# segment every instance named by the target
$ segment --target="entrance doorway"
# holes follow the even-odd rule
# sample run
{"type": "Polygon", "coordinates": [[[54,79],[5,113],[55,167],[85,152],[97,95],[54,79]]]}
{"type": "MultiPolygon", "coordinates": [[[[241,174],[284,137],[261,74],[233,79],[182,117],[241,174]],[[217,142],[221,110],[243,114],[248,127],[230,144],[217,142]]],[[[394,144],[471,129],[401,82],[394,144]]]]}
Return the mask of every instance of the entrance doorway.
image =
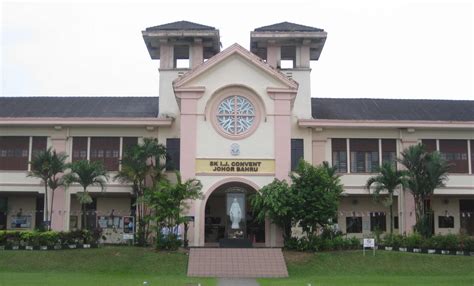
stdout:
{"type": "Polygon", "coordinates": [[[474,199],[462,199],[459,201],[460,207],[460,226],[461,232],[467,234],[471,236],[474,236],[474,199]]]}
{"type": "Polygon", "coordinates": [[[246,184],[234,182],[236,183],[228,183],[221,186],[212,193],[206,203],[205,212],[205,244],[208,246],[216,246],[226,240],[247,241],[256,246],[264,246],[265,242],[265,223],[257,222],[253,214],[250,203],[250,199],[252,195],[256,194],[256,190],[246,184]]]}

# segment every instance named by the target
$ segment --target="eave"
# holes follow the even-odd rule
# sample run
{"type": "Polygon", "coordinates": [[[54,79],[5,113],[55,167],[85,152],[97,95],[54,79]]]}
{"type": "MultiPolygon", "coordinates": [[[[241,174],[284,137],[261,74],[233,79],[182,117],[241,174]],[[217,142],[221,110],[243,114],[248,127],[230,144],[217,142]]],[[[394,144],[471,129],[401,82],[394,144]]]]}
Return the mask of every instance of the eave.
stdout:
{"type": "Polygon", "coordinates": [[[399,120],[345,120],[323,119],[300,119],[298,122],[298,126],[302,127],[317,128],[350,128],[354,127],[361,128],[414,128],[437,129],[445,128],[464,129],[474,129],[474,121],[421,121],[399,120]]]}
{"type": "Polygon", "coordinates": [[[20,117],[10,118],[0,118],[0,126],[171,126],[173,119],[171,118],[94,118],[90,117],[86,118],[78,118],[46,117],[20,117]]]}

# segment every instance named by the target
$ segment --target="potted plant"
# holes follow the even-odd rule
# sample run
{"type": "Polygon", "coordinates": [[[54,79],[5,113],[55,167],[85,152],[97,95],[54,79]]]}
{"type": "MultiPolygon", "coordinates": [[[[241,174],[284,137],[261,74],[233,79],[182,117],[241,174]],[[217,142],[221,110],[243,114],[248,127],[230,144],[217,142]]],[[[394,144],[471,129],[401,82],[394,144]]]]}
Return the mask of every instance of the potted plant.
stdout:
{"type": "Polygon", "coordinates": [[[16,231],[11,231],[13,232],[6,232],[5,238],[6,240],[6,246],[12,250],[19,250],[20,242],[20,232],[16,231]]]}
{"type": "Polygon", "coordinates": [[[434,243],[433,238],[426,238],[421,241],[422,252],[431,254],[436,253],[436,249],[434,247],[434,243]]]}
{"type": "Polygon", "coordinates": [[[0,250],[5,250],[6,242],[6,230],[2,232],[0,232],[0,250]]]}
{"type": "Polygon", "coordinates": [[[413,252],[414,253],[421,253],[421,247],[423,239],[423,238],[420,234],[416,233],[406,237],[406,245],[409,251],[413,252]]]}

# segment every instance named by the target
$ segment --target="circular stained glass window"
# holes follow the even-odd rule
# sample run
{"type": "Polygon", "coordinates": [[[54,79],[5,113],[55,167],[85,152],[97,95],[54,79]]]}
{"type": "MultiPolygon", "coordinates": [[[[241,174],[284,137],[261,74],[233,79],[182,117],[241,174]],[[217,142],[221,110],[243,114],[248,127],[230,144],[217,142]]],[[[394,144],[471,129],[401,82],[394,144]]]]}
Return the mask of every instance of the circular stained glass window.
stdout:
{"type": "Polygon", "coordinates": [[[224,98],[219,104],[217,110],[217,122],[220,127],[226,134],[233,135],[240,135],[244,134],[251,129],[251,128],[255,123],[256,111],[254,105],[246,98],[242,96],[235,95],[224,98]]]}

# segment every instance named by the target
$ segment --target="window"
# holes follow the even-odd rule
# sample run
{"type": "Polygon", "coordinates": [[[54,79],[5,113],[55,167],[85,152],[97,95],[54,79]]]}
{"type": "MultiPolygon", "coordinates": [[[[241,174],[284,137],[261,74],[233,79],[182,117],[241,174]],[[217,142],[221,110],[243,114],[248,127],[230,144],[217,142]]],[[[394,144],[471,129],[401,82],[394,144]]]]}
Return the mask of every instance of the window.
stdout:
{"type": "Polygon", "coordinates": [[[236,96],[230,96],[221,101],[217,109],[217,120],[218,124],[223,132],[229,135],[241,135],[248,132],[255,123],[256,110],[253,104],[246,97],[240,96],[234,95],[236,96]]]}
{"type": "Polygon", "coordinates": [[[362,233],[362,217],[346,217],[346,232],[349,233],[362,233]]]}
{"type": "Polygon", "coordinates": [[[347,171],[347,154],[346,139],[333,139],[331,140],[332,148],[332,166],[336,168],[336,172],[341,173],[346,173],[347,171]]]}
{"type": "Polygon", "coordinates": [[[399,227],[399,218],[398,216],[394,216],[393,219],[393,221],[394,229],[398,229],[399,227]]]}
{"type": "Polygon", "coordinates": [[[351,173],[369,173],[376,172],[379,165],[378,139],[350,139],[351,169],[351,173]]]}
{"type": "Polygon", "coordinates": [[[174,67],[177,68],[189,68],[190,66],[189,46],[185,45],[176,45],[172,48],[174,49],[173,53],[174,57],[174,67]]]}
{"type": "Polygon", "coordinates": [[[448,161],[452,165],[450,168],[450,173],[469,173],[468,153],[467,144],[467,140],[439,140],[439,145],[440,151],[442,158],[448,161]]]}
{"type": "Polygon", "coordinates": [[[39,152],[46,151],[47,147],[47,137],[33,137],[32,146],[32,157],[30,158],[34,159],[34,158],[39,152]]]}
{"type": "Polygon", "coordinates": [[[441,228],[454,228],[454,217],[452,216],[438,216],[438,227],[441,228]]]}
{"type": "Polygon", "coordinates": [[[166,159],[166,170],[168,171],[179,170],[180,168],[180,139],[178,138],[168,138],[166,141],[166,148],[167,152],[166,159]]]}
{"type": "Polygon", "coordinates": [[[386,231],[386,217],[385,213],[381,212],[371,212],[370,215],[370,229],[372,232],[375,231],[386,231]]]}
{"type": "Polygon", "coordinates": [[[103,163],[107,171],[118,171],[119,167],[119,160],[120,138],[118,137],[91,137],[90,142],[90,161],[99,161],[103,163]]]}
{"type": "Polygon", "coordinates": [[[433,152],[437,150],[437,146],[436,141],[435,139],[423,139],[422,142],[423,145],[425,145],[427,151],[429,152],[433,152]]]}
{"type": "Polygon", "coordinates": [[[396,140],[394,139],[383,139],[381,140],[382,150],[382,163],[392,163],[395,168],[396,168],[396,140]]]}
{"type": "Polygon", "coordinates": [[[88,138],[86,137],[73,137],[72,156],[72,162],[73,162],[81,160],[87,160],[87,144],[88,138]]]}
{"type": "Polygon", "coordinates": [[[0,139],[0,170],[24,171],[28,171],[29,142],[29,136],[2,136],[0,139]]]}
{"type": "Polygon", "coordinates": [[[304,159],[304,143],[303,139],[291,139],[291,169],[292,171],[296,170],[298,164],[300,160],[300,159],[304,159]]]}
{"type": "Polygon", "coordinates": [[[122,157],[125,152],[132,147],[138,144],[138,138],[136,137],[123,137],[122,142],[122,157]]]}

